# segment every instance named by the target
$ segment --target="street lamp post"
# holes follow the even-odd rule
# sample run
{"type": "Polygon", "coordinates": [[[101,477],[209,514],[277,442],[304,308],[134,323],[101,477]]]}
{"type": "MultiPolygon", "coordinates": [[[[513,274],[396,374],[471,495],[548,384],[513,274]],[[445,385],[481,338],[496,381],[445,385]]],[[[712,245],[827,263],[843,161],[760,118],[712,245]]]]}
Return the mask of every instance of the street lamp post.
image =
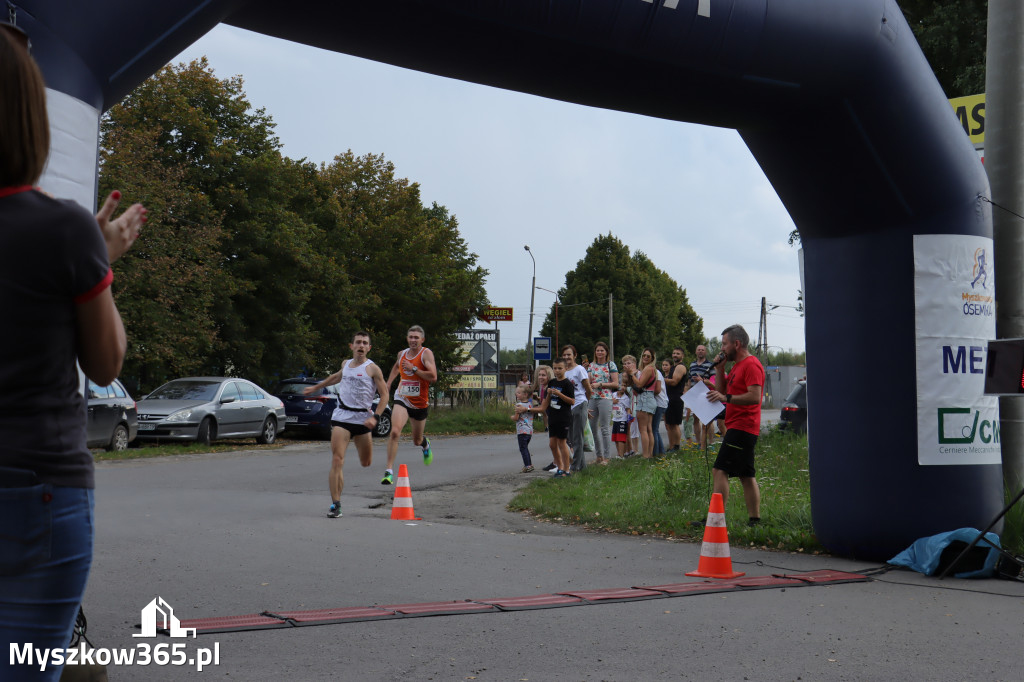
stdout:
{"type": "Polygon", "coordinates": [[[558,315],[559,301],[558,292],[538,286],[534,288],[546,291],[555,295],[556,328],[555,333],[555,354],[551,357],[557,357],[558,352],[558,315]]]}
{"type": "Polygon", "coordinates": [[[530,256],[533,263],[533,276],[531,286],[531,302],[528,329],[528,339],[526,349],[530,352],[530,356],[533,357],[532,348],[532,325],[534,314],[534,303],[536,275],[536,262],[529,245],[524,245],[524,249],[530,256]]]}

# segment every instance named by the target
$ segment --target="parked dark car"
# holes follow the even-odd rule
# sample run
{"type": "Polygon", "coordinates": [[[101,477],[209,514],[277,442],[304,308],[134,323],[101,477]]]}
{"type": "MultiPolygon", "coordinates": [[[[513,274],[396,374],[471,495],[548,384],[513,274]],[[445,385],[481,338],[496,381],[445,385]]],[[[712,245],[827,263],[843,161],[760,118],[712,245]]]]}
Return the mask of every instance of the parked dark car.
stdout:
{"type": "Polygon", "coordinates": [[[807,426],[807,411],[806,380],[800,380],[784,401],[781,410],[781,428],[800,434],[805,433],[807,426]]]}
{"type": "Polygon", "coordinates": [[[88,406],[87,433],[88,447],[103,447],[111,451],[125,450],[136,437],[138,428],[136,403],[117,379],[108,386],[102,387],[87,379],[87,400],[88,406]]]}
{"type": "MultiPolygon", "coordinates": [[[[274,394],[284,403],[288,428],[328,440],[331,434],[331,416],[339,404],[338,385],[334,385],[323,388],[317,395],[304,395],[304,389],[318,383],[323,379],[308,377],[294,377],[281,382],[274,394]]],[[[387,437],[391,430],[391,409],[389,405],[381,417],[373,433],[373,437],[387,437]]],[[[378,397],[374,402],[374,410],[380,401],[378,397]]]]}
{"type": "Polygon", "coordinates": [[[283,402],[251,382],[238,378],[210,377],[193,377],[172,380],[138,400],[139,440],[192,440],[207,444],[216,439],[256,437],[258,443],[267,444],[274,443],[279,432],[285,430],[286,414],[283,402]]]}

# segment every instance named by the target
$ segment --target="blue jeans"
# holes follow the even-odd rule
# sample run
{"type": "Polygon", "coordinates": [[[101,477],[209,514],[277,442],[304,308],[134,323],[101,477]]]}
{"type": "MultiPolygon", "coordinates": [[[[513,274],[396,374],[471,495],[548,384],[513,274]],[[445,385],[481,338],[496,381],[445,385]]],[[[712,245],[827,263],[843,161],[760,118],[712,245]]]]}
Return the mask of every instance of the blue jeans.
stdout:
{"type": "Polygon", "coordinates": [[[529,449],[529,444],[532,438],[532,434],[517,434],[517,440],[524,466],[532,466],[532,461],[529,449]]]}
{"type": "Polygon", "coordinates": [[[653,451],[654,455],[664,454],[665,450],[664,444],[660,430],[661,422],[667,408],[657,407],[652,418],[652,428],[654,440],[653,451]]]}
{"type": "Polygon", "coordinates": [[[62,670],[49,666],[41,673],[38,665],[9,665],[11,644],[19,644],[19,651],[29,642],[37,649],[66,649],[69,645],[73,627],[83,596],[92,559],[93,545],[94,496],[92,489],[76,488],[40,484],[28,487],[0,488],[0,646],[4,655],[2,676],[5,682],[25,680],[58,680],[62,670]]]}

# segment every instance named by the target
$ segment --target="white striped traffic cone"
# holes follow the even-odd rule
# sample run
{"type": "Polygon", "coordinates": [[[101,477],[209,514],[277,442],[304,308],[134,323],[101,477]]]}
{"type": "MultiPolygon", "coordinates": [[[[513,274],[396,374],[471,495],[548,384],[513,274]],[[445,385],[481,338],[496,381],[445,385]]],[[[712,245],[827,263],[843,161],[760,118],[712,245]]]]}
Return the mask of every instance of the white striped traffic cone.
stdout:
{"type": "Polygon", "coordinates": [[[407,464],[401,464],[399,468],[399,474],[395,490],[391,519],[394,520],[415,520],[411,491],[408,475],[407,464]]]}
{"type": "Polygon", "coordinates": [[[710,503],[697,571],[687,572],[686,576],[726,579],[744,576],[745,572],[734,572],[732,568],[725,517],[725,512],[721,494],[714,493],[710,503]]]}

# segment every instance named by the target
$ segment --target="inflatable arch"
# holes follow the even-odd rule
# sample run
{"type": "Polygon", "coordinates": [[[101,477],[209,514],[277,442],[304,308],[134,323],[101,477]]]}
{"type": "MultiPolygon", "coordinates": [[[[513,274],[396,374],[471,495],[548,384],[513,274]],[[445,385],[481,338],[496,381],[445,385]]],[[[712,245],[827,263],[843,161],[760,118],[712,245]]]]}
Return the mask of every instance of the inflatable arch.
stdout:
{"type": "Polygon", "coordinates": [[[809,422],[813,521],[819,540],[833,552],[870,559],[887,559],[919,537],[965,526],[984,527],[1003,505],[997,403],[980,395],[985,340],[994,337],[991,216],[986,175],[894,0],[309,0],[293,6],[267,0],[166,0],[152,2],[9,0],[9,16],[28,32],[49,85],[55,142],[46,188],[90,205],[95,201],[97,116],[218,23],[430,73],[573,102],[669,119],[737,129],[797,224],[804,246],[808,374],[813,405],[809,422]]]}

